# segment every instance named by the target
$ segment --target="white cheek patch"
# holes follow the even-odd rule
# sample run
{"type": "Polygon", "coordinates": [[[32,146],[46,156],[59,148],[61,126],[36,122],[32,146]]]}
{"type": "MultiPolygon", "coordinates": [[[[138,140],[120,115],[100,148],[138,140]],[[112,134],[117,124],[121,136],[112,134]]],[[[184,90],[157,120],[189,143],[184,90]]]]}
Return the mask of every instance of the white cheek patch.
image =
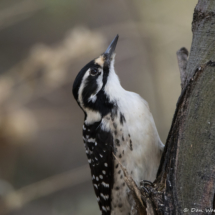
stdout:
{"type": "Polygon", "coordinates": [[[92,94],[88,100],[89,103],[90,101],[94,103],[95,103],[95,102],[97,98],[96,94],[93,95],[92,94]]]}
{"type": "Polygon", "coordinates": [[[80,87],[78,93],[78,100],[82,108],[84,108],[82,94],[86,84],[86,80],[87,78],[90,74],[90,70],[89,68],[83,77],[80,87]]]}
{"type": "Polygon", "coordinates": [[[96,101],[97,97],[96,95],[97,95],[97,94],[101,89],[103,85],[103,73],[104,72],[100,71],[101,73],[97,79],[96,82],[97,80],[97,89],[95,93],[95,94],[91,95],[89,99],[88,98],[89,103],[90,101],[94,103],[96,101]]]}
{"type": "MultiPolygon", "coordinates": [[[[93,123],[101,120],[101,114],[98,112],[92,110],[88,108],[84,107],[82,95],[84,89],[86,85],[86,82],[87,78],[90,74],[90,70],[89,68],[83,77],[82,82],[79,89],[78,94],[78,100],[82,108],[83,108],[87,115],[87,117],[85,121],[86,124],[91,124],[93,123]]],[[[99,92],[103,85],[102,82],[103,77],[103,73],[101,73],[97,80],[97,83],[98,87],[96,93],[90,97],[93,102],[95,102],[97,98],[96,94],[99,92]]]]}

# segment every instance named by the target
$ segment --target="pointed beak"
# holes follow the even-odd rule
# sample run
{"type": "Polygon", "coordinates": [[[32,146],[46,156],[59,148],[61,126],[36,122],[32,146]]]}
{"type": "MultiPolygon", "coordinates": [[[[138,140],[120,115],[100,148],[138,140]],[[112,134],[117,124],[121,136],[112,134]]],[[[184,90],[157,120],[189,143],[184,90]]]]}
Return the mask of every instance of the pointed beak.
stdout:
{"type": "Polygon", "coordinates": [[[113,55],[115,51],[116,46],[118,41],[119,36],[117,35],[110,44],[107,49],[104,53],[105,57],[106,55],[106,60],[109,61],[111,60],[111,58],[113,55]]]}

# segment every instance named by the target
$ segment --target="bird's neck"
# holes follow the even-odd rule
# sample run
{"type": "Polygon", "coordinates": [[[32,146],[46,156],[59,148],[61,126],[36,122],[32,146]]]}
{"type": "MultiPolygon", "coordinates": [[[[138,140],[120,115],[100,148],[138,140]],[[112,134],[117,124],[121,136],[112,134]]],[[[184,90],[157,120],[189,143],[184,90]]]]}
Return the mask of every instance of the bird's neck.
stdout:
{"type": "Polygon", "coordinates": [[[104,91],[108,98],[110,102],[117,102],[126,92],[122,86],[121,87],[120,81],[116,73],[115,72],[114,68],[111,68],[109,74],[107,82],[104,88],[104,91]]]}

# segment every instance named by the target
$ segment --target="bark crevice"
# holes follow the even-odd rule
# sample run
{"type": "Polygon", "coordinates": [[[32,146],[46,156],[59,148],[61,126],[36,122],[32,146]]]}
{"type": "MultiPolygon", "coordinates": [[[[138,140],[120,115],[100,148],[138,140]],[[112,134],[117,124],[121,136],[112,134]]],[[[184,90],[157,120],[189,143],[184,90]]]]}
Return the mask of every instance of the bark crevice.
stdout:
{"type": "Polygon", "coordinates": [[[192,27],[192,31],[197,30],[198,27],[202,21],[206,22],[211,20],[211,19],[215,17],[215,12],[211,11],[209,12],[203,12],[202,10],[196,9],[194,11],[193,18],[192,27]]]}

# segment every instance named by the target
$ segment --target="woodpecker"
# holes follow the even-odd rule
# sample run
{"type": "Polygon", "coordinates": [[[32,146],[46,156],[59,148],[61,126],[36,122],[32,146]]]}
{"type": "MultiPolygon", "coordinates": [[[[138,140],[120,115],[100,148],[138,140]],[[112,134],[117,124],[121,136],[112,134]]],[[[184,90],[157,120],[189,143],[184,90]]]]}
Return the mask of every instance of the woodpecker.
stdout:
{"type": "Polygon", "coordinates": [[[137,94],[132,92],[126,91],[121,85],[114,68],[115,54],[115,50],[118,39],[118,34],[104,53],[84,66],[77,75],[73,85],[73,96],[84,113],[83,138],[89,165],[91,170],[92,181],[97,199],[102,215],[129,215],[131,210],[131,197],[128,188],[125,183],[123,173],[118,163],[113,154],[117,157],[138,185],[141,180],[147,180],[152,181],[155,179],[161,156],[164,146],[159,137],[153,118],[146,101],[137,94]]]}

